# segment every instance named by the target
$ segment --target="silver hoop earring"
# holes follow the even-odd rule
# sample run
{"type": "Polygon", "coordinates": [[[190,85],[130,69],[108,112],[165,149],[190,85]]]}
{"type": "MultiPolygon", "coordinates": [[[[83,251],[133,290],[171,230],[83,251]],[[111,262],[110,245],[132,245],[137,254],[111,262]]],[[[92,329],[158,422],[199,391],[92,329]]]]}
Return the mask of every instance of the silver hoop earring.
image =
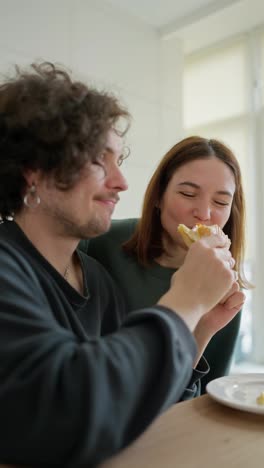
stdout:
{"type": "Polygon", "coordinates": [[[32,184],[32,185],[28,190],[23,200],[25,205],[29,208],[33,209],[37,207],[40,203],[40,198],[37,194],[36,188],[35,184],[32,184]]]}

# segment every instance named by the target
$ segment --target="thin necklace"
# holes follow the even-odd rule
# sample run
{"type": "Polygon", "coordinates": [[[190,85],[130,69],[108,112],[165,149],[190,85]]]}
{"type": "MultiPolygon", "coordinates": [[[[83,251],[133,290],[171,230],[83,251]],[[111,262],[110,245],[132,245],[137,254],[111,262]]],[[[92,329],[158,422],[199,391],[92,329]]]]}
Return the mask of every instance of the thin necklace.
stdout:
{"type": "Polygon", "coordinates": [[[68,280],[70,269],[70,264],[68,264],[65,270],[64,275],[63,275],[66,280],[68,280]]]}

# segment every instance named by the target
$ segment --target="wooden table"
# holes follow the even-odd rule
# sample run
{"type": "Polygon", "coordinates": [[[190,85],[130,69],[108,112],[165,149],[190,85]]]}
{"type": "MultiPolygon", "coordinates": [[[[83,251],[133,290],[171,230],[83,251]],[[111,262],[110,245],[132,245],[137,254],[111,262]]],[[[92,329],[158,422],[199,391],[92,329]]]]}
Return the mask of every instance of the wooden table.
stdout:
{"type": "Polygon", "coordinates": [[[179,403],[165,413],[133,444],[115,457],[102,464],[99,468],[264,468],[264,415],[251,414],[226,407],[215,402],[206,395],[190,401],[179,403]]]}
{"type": "MultiPolygon", "coordinates": [[[[155,421],[151,427],[133,444],[115,457],[100,465],[100,468],[264,468],[264,415],[257,415],[236,410],[226,407],[215,402],[206,395],[195,399],[175,405],[155,421]]],[[[16,468],[10,466],[0,465],[0,468],[16,468]]]]}

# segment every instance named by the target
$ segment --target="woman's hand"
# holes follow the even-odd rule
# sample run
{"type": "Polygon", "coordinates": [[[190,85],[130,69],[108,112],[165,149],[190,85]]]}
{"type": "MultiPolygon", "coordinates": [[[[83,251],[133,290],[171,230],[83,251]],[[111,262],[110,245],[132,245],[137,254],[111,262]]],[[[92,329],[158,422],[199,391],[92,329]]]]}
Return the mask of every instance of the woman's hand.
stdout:
{"type": "Polygon", "coordinates": [[[245,301],[246,296],[243,292],[239,290],[239,286],[237,282],[234,282],[228,294],[211,310],[202,316],[194,330],[194,336],[196,340],[198,349],[197,360],[196,358],[195,366],[196,366],[206,347],[213,336],[216,333],[227,325],[241,309],[245,301]]]}

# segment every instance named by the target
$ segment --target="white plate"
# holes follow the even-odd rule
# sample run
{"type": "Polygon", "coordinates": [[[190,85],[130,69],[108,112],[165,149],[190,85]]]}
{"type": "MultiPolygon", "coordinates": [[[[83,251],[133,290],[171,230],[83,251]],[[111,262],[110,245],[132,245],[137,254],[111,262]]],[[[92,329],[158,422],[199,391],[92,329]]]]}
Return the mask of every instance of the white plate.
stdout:
{"type": "Polygon", "coordinates": [[[206,389],[210,396],[217,401],[231,407],[241,410],[260,414],[264,414],[264,405],[259,405],[256,400],[259,395],[264,391],[264,374],[261,373],[257,374],[246,374],[232,375],[216,379],[207,384],[206,389]]]}

